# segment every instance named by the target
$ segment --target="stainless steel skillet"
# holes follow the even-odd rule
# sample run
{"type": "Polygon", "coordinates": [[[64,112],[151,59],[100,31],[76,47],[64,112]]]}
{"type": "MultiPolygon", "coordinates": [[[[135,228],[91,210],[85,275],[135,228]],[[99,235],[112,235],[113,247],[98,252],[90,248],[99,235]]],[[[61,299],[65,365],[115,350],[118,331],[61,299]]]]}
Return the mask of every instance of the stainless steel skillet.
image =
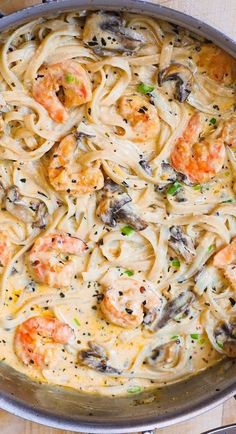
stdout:
{"type": "MultiPolygon", "coordinates": [[[[161,427],[180,422],[197,415],[219,404],[236,393],[236,360],[224,360],[214,367],[191,378],[171,386],[141,395],[131,396],[124,398],[111,398],[95,396],[89,396],[72,390],[38,384],[33,382],[4,364],[0,364],[0,407],[19,416],[50,426],[78,432],[117,434],[151,429],[155,427],[161,427]]],[[[236,57],[236,43],[218,31],[200,21],[176,11],[154,4],[138,0],[103,0],[60,0],[34,6],[7,16],[0,19],[0,31],[16,26],[40,16],[46,16],[54,13],[78,9],[100,9],[127,10],[167,20],[187,28],[211,40],[236,57]]]]}

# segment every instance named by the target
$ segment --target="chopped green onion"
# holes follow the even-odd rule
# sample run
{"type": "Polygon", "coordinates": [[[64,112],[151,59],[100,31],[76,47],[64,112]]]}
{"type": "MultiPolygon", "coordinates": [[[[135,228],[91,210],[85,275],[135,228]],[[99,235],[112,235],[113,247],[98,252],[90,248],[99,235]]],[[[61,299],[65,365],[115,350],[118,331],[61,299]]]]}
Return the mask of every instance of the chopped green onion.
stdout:
{"type": "Polygon", "coordinates": [[[127,390],[127,392],[133,394],[140,393],[142,390],[143,389],[139,386],[130,386],[127,390]]]}
{"type": "Polygon", "coordinates": [[[81,325],[78,319],[76,318],[73,319],[73,320],[76,326],[79,327],[81,325]]]}
{"type": "Polygon", "coordinates": [[[230,172],[225,172],[225,176],[227,177],[230,176],[230,172]]]}
{"type": "Polygon", "coordinates": [[[152,92],[154,90],[154,86],[143,83],[140,83],[138,86],[138,91],[143,94],[146,94],[152,92]]]}
{"type": "Polygon", "coordinates": [[[219,348],[223,349],[223,344],[219,343],[221,342],[216,341],[216,345],[217,344],[219,348]]]}
{"type": "Polygon", "coordinates": [[[190,337],[195,340],[198,340],[199,336],[199,334],[190,334],[190,337]]]}
{"type": "Polygon", "coordinates": [[[211,118],[209,122],[210,124],[215,125],[216,123],[216,119],[215,118],[211,118]]]}
{"type": "Polygon", "coordinates": [[[176,181],[175,183],[171,185],[167,191],[167,194],[172,195],[174,195],[177,191],[177,189],[178,191],[180,187],[181,189],[181,185],[180,183],[176,181]]]}
{"type": "Polygon", "coordinates": [[[195,184],[197,185],[193,186],[193,189],[197,191],[200,190],[201,190],[201,185],[199,184],[195,184]]]}
{"type": "Polygon", "coordinates": [[[67,83],[69,84],[74,82],[75,81],[75,77],[71,74],[69,74],[71,73],[67,74],[65,78],[67,83]]]}
{"type": "Polygon", "coordinates": [[[172,267],[176,268],[180,268],[180,262],[178,258],[174,258],[171,262],[172,267]]]}
{"type": "Polygon", "coordinates": [[[179,336],[177,335],[175,335],[171,337],[171,340],[175,340],[178,339],[179,336]]]}
{"type": "Polygon", "coordinates": [[[124,226],[121,230],[122,235],[127,236],[131,235],[135,232],[133,228],[130,226],[124,226]]]}
{"type": "Polygon", "coordinates": [[[209,253],[213,251],[215,247],[213,246],[215,245],[211,245],[208,247],[208,251],[209,253]]]}
{"type": "Polygon", "coordinates": [[[130,277],[134,275],[134,272],[131,270],[125,270],[123,274],[125,274],[130,277]]]}
{"type": "Polygon", "coordinates": [[[229,200],[222,201],[221,203],[231,203],[234,201],[231,199],[227,199],[229,200]]]}
{"type": "Polygon", "coordinates": [[[207,341],[203,338],[201,340],[200,338],[198,342],[200,345],[205,343],[207,341]]]}

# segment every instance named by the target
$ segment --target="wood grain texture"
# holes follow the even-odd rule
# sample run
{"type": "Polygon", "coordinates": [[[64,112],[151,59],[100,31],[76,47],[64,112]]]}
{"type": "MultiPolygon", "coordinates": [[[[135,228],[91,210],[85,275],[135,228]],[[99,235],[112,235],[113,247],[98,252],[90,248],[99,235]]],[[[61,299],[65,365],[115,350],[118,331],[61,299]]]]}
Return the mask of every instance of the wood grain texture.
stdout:
{"type": "MultiPolygon", "coordinates": [[[[236,0],[152,0],[157,3],[179,10],[203,20],[227,34],[231,37],[236,40],[236,0]]],[[[156,434],[199,434],[212,428],[227,424],[236,423],[236,401],[232,398],[222,405],[210,411],[187,422],[163,429],[156,430],[156,434]]],[[[63,431],[41,426],[37,424],[29,422],[9,414],[0,410],[0,426],[1,434],[69,434],[69,431],[63,431]]],[[[8,12],[18,9],[23,5],[27,6],[40,2],[36,0],[0,0],[0,9],[8,12]]]]}

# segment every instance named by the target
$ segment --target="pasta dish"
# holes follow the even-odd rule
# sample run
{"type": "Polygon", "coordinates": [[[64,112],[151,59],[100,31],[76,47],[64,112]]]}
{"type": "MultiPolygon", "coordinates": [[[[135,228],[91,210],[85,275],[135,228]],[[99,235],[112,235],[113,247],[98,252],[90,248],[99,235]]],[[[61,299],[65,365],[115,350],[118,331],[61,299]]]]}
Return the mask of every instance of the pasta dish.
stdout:
{"type": "Polygon", "coordinates": [[[60,14],[47,19],[41,18],[1,34],[0,75],[0,346],[1,360],[34,380],[73,388],[86,392],[113,396],[137,393],[178,381],[209,367],[224,357],[236,357],[236,61],[228,54],[208,40],[176,25],[143,15],[102,11],[88,12],[84,11],[60,14]]]}

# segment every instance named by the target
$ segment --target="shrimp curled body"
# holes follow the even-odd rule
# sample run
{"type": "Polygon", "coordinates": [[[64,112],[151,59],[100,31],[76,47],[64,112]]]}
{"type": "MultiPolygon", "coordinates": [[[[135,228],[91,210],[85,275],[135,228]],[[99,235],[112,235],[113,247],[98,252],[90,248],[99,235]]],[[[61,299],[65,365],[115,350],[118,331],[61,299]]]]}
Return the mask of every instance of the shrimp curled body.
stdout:
{"type": "Polygon", "coordinates": [[[33,96],[37,102],[38,102],[46,109],[53,120],[59,123],[66,121],[68,117],[67,109],[79,106],[91,100],[92,96],[92,89],[90,80],[84,68],[78,63],[72,60],[68,60],[62,63],[53,64],[48,66],[42,66],[39,71],[39,76],[33,86],[33,96]],[[63,92],[61,100],[57,94],[62,88],[63,92]]]}
{"type": "Polygon", "coordinates": [[[181,137],[176,142],[171,154],[171,159],[172,165],[176,171],[178,171],[184,174],[194,183],[200,183],[207,182],[217,174],[222,168],[225,158],[225,149],[223,137],[215,138],[210,138],[199,141],[199,136],[201,132],[201,117],[200,113],[195,113],[190,119],[186,129],[181,137]]]}
{"type": "Polygon", "coordinates": [[[104,178],[100,166],[100,162],[98,161],[88,166],[81,166],[79,163],[79,158],[76,158],[77,144],[75,136],[72,133],[63,139],[60,143],[54,154],[50,163],[48,173],[50,182],[57,191],[66,191],[74,195],[78,195],[93,192],[102,188],[104,184],[104,178]]]}
{"type": "Polygon", "coordinates": [[[36,316],[28,319],[18,326],[15,334],[14,345],[16,354],[21,361],[26,365],[33,364],[40,368],[46,367],[50,359],[47,355],[47,352],[43,344],[43,338],[59,344],[66,344],[73,343],[74,335],[73,330],[66,324],[52,317],[44,317],[36,316]]]}
{"type": "Polygon", "coordinates": [[[56,231],[56,232],[48,234],[38,238],[31,250],[29,256],[30,265],[36,280],[54,287],[69,286],[76,269],[76,264],[73,256],[80,256],[86,249],[86,245],[83,241],[64,232],[56,231]]]}
{"type": "Polygon", "coordinates": [[[222,249],[214,256],[213,265],[218,268],[223,270],[225,276],[230,282],[233,288],[236,290],[236,238],[234,238],[229,245],[228,245],[222,249]]]}
{"type": "Polygon", "coordinates": [[[154,292],[151,288],[142,286],[140,283],[133,279],[121,279],[116,282],[116,286],[110,287],[107,290],[100,306],[103,314],[108,321],[118,326],[126,328],[132,328],[140,326],[145,319],[145,324],[149,324],[155,320],[159,311],[162,309],[162,300],[160,296],[154,292]]]}
{"type": "Polygon", "coordinates": [[[130,125],[133,130],[134,135],[133,140],[136,142],[141,142],[155,139],[160,131],[160,122],[156,108],[144,97],[139,95],[133,95],[120,98],[118,105],[118,110],[120,114],[130,125]]]}
{"type": "Polygon", "coordinates": [[[209,44],[202,46],[197,64],[209,77],[220,84],[225,85],[229,85],[233,83],[235,79],[236,75],[236,64],[235,59],[225,52],[220,48],[215,46],[212,44],[209,44]]]}

